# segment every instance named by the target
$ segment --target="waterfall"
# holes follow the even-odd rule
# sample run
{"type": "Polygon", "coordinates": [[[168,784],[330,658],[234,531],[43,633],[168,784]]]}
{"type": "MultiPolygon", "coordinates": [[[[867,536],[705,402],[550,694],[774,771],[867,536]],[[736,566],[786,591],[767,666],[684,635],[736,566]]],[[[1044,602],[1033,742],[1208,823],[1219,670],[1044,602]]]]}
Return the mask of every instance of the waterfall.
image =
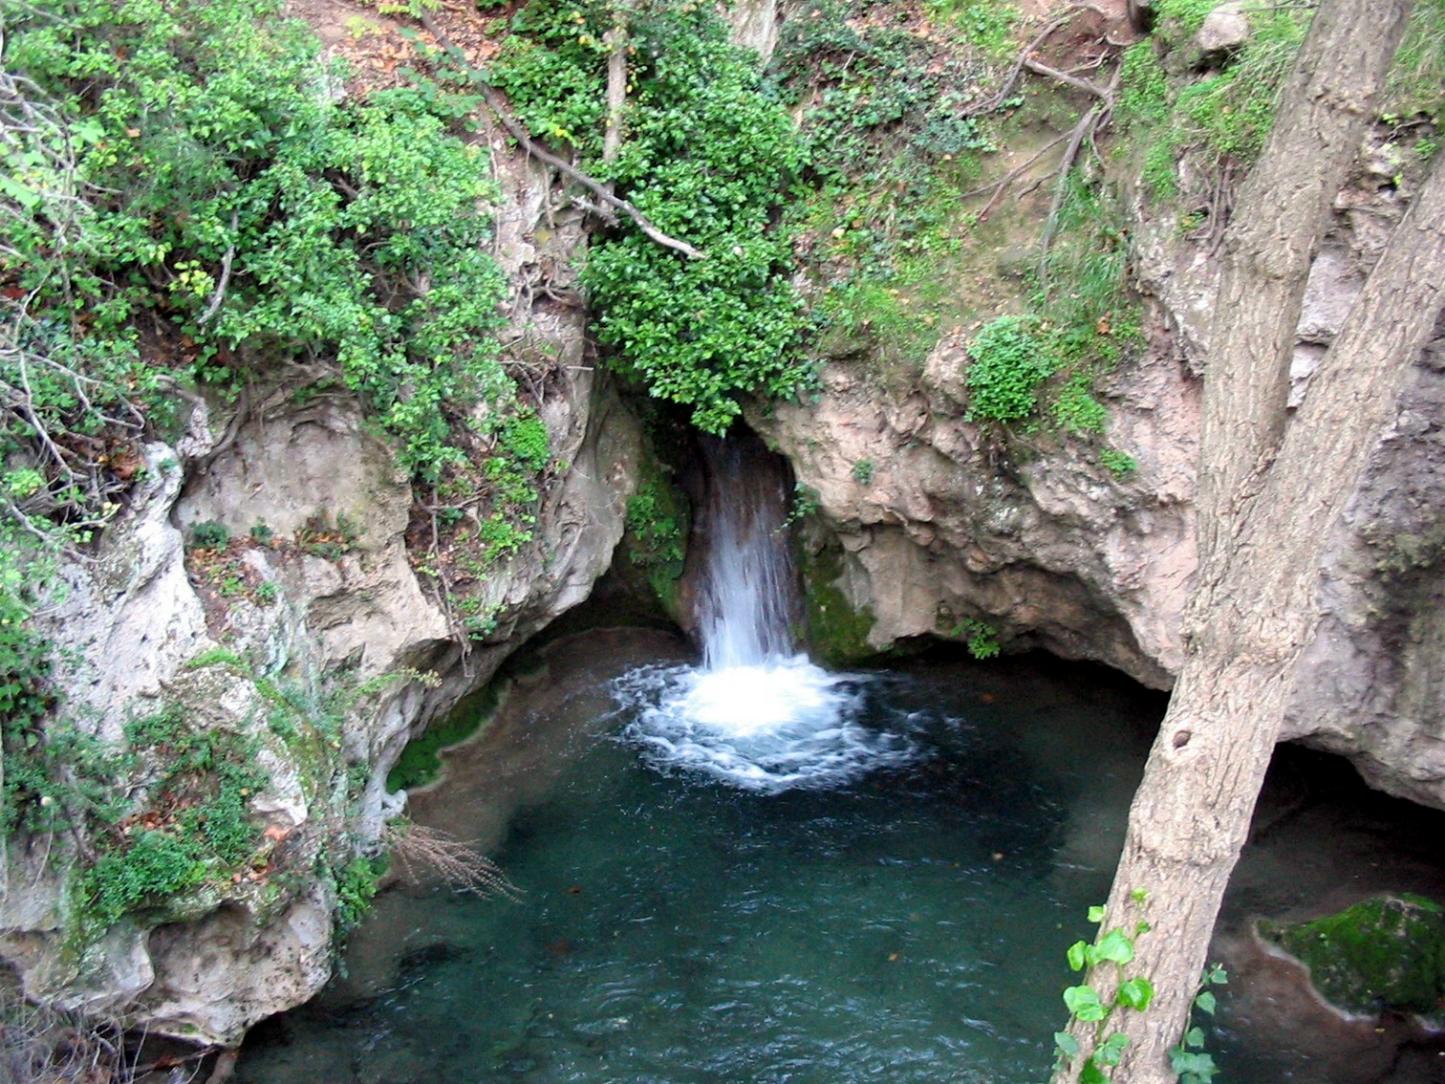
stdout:
{"type": "Polygon", "coordinates": [[[710,486],[693,535],[705,555],[695,593],[695,615],[703,652],[702,666],[651,666],[628,672],[613,686],[622,707],[634,716],[622,733],[659,770],[696,773],[741,789],[770,793],[801,787],[822,788],[840,785],[875,767],[903,764],[916,756],[917,746],[908,733],[874,731],[861,723],[866,691],[875,680],[865,675],[828,673],[795,649],[791,623],[798,612],[796,580],[785,532],[787,487],[780,462],[747,435],[723,441],[703,439],[710,486]]]}
{"type": "Polygon", "coordinates": [[[796,587],[784,526],[785,491],[778,471],[764,469],[756,456],[749,456],[739,442],[709,440],[707,450],[713,472],[704,522],[709,535],[705,569],[698,601],[698,623],[706,670],[715,671],[779,661],[793,654],[792,620],[796,587]]]}

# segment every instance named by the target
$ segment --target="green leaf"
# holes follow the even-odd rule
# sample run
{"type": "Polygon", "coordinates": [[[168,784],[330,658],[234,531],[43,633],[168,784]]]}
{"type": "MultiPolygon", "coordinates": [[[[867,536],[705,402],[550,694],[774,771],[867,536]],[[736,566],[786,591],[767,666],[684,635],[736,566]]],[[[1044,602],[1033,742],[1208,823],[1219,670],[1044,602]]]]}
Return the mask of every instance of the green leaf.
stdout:
{"type": "Polygon", "coordinates": [[[1079,985],[1066,988],[1062,995],[1065,1005],[1073,1016],[1084,1022],[1096,1022],[1105,1018],[1107,1012],[1096,991],[1089,985],[1079,985]]]}
{"type": "Polygon", "coordinates": [[[1053,1036],[1057,1050],[1065,1056],[1071,1058],[1077,1055],[1079,1051],[1079,1047],[1075,1038],[1066,1032],[1055,1032],[1053,1036]]]}
{"type": "Polygon", "coordinates": [[[1214,1014],[1216,1007],[1216,997],[1211,991],[1203,991],[1195,998],[1195,1005],[1203,1012],[1210,1015],[1214,1014]]]}
{"type": "Polygon", "coordinates": [[[1079,971],[1085,967],[1087,945],[1085,941],[1079,940],[1069,947],[1066,954],[1067,961],[1071,970],[1079,971]]]}
{"type": "Polygon", "coordinates": [[[1122,1033],[1114,1033],[1102,1042],[1096,1050],[1093,1059],[1098,1065],[1111,1066],[1118,1064],[1123,1051],[1129,1042],[1129,1037],[1122,1033]]]}
{"type": "Polygon", "coordinates": [[[1100,1067],[1091,1058],[1081,1069],[1079,1080],[1080,1084],[1107,1084],[1107,1078],[1100,1067]]]}
{"type": "Polygon", "coordinates": [[[1196,1026],[1189,1029],[1184,1036],[1183,1044],[1185,1047],[1198,1049],[1204,1046],[1205,1038],[1202,1028],[1196,1026]]]}
{"type": "Polygon", "coordinates": [[[1137,1011],[1143,1011],[1147,1009],[1154,996],[1154,989],[1147,978],[1137,977],[1125,981],[1120,985],[1116,998],[1118,1003],[1137,1011]]]}
{"type": "Polygon", "coordinates": [[[1088,921],[1092,923],[1100,923],[1104,920],[1105,908],[1100,905],[1089,906],[1087,914],[1088,921]]]}
{"type": "Polygon", "coordinates": [[[1115,929],[1106,933],[1096,946],[1094,955],[1096,960],[1106,960],[1123,966],[1134,959],[1134,948],[1132,940],[1120,930],[1115,929]]]}

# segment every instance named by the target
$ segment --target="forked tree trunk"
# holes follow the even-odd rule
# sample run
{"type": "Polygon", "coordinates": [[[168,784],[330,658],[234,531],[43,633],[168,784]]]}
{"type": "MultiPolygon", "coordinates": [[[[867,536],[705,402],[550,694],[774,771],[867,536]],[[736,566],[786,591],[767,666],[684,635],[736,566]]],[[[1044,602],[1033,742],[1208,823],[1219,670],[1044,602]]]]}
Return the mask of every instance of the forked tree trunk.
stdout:
{"type": "MultiPolygon", "coordinates": [[[[1111,1079],[1129,1084],[1174,1082],[1167,1055],[1183,1033],[1225,887],[1241,849],[1287,705],[1295,662],[1318,621],[1316,590],[1324,537],[1347,505],[1377,435],[1393,414],[1405,376],[1434,329],[1445,301],[1445,155],[1438,156],[1429,179],[1393,237],[1313,380],[1305,401],[1288,427],[1284,425],[1289,359],[1307,272],[1333,198],[1353,158],[1409,9],[1406,0],[1324,0],[1315,19],[1270,140],[1240,202],[1221,288],[1206,373],[1205,420],[1201,456],[1201,565],[1187,620],[1185,662],[1130,813],[1128,832],[1101,931],[1149,924],[1125,973],[1150,978],[1157,996],[1146,1012],[1116,1009],[1102,1030],[1074,1021],[1069,1030],[1082,1049],[1054,1078],[1074,1082],[1098,1038],[1121,1031],[1130,1041],[1111,1079]]],[[[1088,978],[1106,1003],[1112,1001],[1119,972],[1106,964],[1088,978]]]]}

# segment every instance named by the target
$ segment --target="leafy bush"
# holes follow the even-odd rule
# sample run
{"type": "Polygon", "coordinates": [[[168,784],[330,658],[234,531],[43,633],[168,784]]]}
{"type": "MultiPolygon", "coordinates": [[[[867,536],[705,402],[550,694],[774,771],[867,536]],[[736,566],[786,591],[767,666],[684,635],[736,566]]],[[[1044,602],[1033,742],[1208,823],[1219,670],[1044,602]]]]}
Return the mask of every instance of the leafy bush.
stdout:
{"type": "Polygon", "coordinates": [[[1001,316],[980,330],[969,349],[973,359],[964,378],[970,393],[966,419],[1008,422],[1030,417],[1036,407],[1038,387],[1054,372],[1054,363],[1040,335],[1040,322],[1032,316],[1001,316]]]}
{"type": "Polygon", "coordinates": [[[739,413],[738,393],[793,394],[808,374],[795,352],[803,322],[801,302],[790,283],[791,256],[788,238],[772,225],[788,185],[804,165],[804,151],[785,109],[764,93],[754,57],[729,43],[725,25],[709,6],[688,4],[637,11],[632,25],[626,135],[620,155],[609,169],[600,160],[604,110],[605,50],[600,41],[611,26],[614,7],[598,0],[582,3],[534,0],[513,21],[521,37],[510,42],[492,72],[533,132],[574,148],[586,168],[607,177],[663,232],[684,239],[707,254],[692,261],[629,228],[594,244],[582,278],[599,313],[599,339],[616,352],[617,368],[643,382],[651,395],[690,407],[697,426],[721,434],[739,413]]]}
{"type": "MultiPolygon", "coordinates": [[[[490,336],[503,283],[481,245],[490,227],[478,204],[493,195],[480,150],[451,135],[447,106],[411,90],[386,91],[362,103],[337,104],[330,89],[338,77],[317,59],[317,44],[302,24],[282,19],[277,0],[204,0],[178,8],[161,0],[42,0],[7,26],[6,64],[35,80],[25,92],[48,101],[76,150],[69,184],[84,197],[83,214],[46,196],[47,177],[24,172],[4,191],[22,224],[12,253],[0,259],[0,279],[34,300],[21,329],[37,353],[64,364],[66,370],[35,368],[46,377],[34,396],[46,426],[102,429],[105,399],[81,402],[80,387],[132,388],[156,410],[174,377],[236,383],[265,359],[295,357],[334,364],[342,379],[399,439],[404,465],[429,482],[461,455],[449,438],[450,423],[472,400],[511,396],[490,336]],[[179,338],[181,362],[172,377],[140,357],[134,322],[157,317],[179,338]]],[[[28,445],[34,435],[9,422],[0,433],[0,456],[28,445]]]]}
{"type": "Polygon", "coordinates": [[[191,530],[191,540],[192,546],[198,549],[208,549],[217,550],[225,548],[229,542],[230,536],[229,529],[222,523],[215,521],[204,521],[194,525],[191,530]]]}

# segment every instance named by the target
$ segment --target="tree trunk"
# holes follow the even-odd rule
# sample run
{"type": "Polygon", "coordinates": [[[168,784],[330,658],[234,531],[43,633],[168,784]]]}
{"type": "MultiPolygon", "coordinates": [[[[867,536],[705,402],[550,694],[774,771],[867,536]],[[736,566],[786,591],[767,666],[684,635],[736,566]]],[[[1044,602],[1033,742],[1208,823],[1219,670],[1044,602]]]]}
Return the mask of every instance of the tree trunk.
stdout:
{"type": "MultiPolygon", "coordinates": [[[[1157,997],[1145,1012],[1116,1009],[1102,1030],[1074,1020],[1070,1029],[1081,1050],[1054,1078],[1075,1081],[1100,1032],[1120,1031],[1130,1039],[1112,1079],[1136,1084],[1173,1082],[1166,1053],[1182,1035],[1223,893],[1244,840],[1289,698],[1294,664],[1318,621],[1316,591],[1323,541],[1351,498],[1376,437],[1395,411],[1400,387],[1445,306],[1445,156],[1438,156],[1431,176],[1396,232],[1319,369],[1293,424],[1284,428],[1289,359],[1308,267],[1333,196],[1356,153],[1372,100],[1402,31],[1408,3],[1325,0],[1310,32],[1271,139],[1241,202],[1206,371],[1205,422],[1201,459],[1201,566],[1187,619],[1185,663],[1131,809],[1128,833],[1101,930],[1151,928],[1136,938],[1136,957],[1124,972],[1150,978],[1157,997]],[[1332,167],[1303,161],[1302,131],[1311,152],[1343,159],[1332,167]],[[1278,205],[1296,199],[1310,203],[1312,217],[1278,205]]],[[[1121,973],[1107,964],[1088,977],[1106,1005],[1113,1000],[1121,973]]]]}
{"type": "Polygon", "coordinates": [[[622,124],[627,92],[627,55],[630,6],[626,0],[616,0],[613,12],[613,24],[602,39],[609,50],[608,57],[606,91],[606,117],[603,148],[603,162],[610,164],[616,160],[622,146],[622,124]]]}

